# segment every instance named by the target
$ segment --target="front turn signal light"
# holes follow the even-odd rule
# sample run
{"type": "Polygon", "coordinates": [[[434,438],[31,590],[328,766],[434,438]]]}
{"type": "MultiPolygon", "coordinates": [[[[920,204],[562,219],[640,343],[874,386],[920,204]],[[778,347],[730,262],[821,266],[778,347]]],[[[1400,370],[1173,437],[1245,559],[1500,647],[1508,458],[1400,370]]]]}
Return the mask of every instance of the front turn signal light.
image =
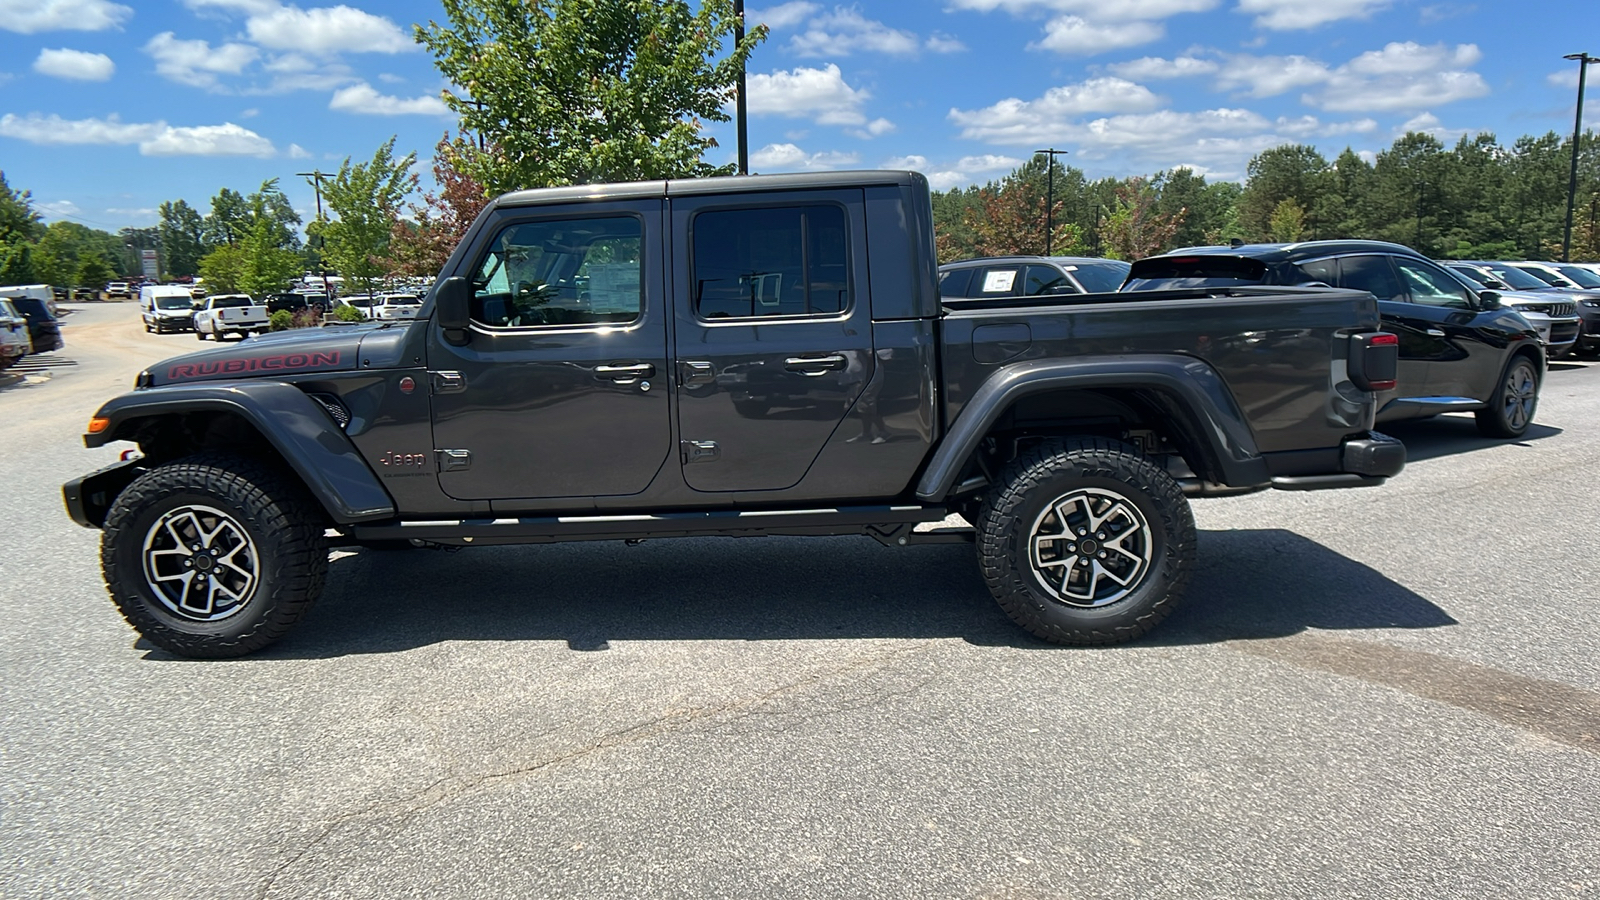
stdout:
{"type": "Polygon", "coordinates": [[[108,418],[98,417],[93,417],[89,422],[87,429],[88,433],[93,434],[99,434],[105,431],[111,422],[108,418]]]}

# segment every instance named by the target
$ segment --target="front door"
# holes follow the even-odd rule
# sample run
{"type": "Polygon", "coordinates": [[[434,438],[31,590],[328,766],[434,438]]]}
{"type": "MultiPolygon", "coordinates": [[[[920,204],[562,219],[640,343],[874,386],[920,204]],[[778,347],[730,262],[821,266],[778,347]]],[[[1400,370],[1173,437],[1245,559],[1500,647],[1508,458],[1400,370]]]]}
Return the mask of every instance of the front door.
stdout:
{"type": "Polygon", "coordinates": [[[428,357],[440,483],[446,494],[459,499],[534,499],[628,495],[643,491],[672,453],[666,345],[668,310],[663,298],[662,205],[655,201],[508,210],[477,259],[468,261],[474,292],[469,344],[458,347],[443,341],[439,328],[431,330],[428,357]]]}
{"type": "Polygon", "coordinates": [[[873,375],[874,365],[860,190],[785,193],[758,206],[710,196],[672,200],[675,242],[673,266],[678,377],[678,415],[684,480],[695,491],[777,491],[797,486],[873,375]]]}

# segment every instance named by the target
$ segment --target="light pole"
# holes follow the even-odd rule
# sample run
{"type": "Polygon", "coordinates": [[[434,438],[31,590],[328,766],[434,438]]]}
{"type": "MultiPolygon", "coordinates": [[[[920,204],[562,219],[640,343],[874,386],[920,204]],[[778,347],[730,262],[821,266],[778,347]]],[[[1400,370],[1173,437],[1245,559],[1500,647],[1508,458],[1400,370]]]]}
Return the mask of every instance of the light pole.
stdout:
{"type": "MultiPolygon", "coordinates": [[[[323,210],[321,196],[321,182],[330,176],[317,170],[309,172],[296,173],[297,177],[307,177],[313,185],[316,197],[317,220],[320,226],[323,220],[323,210]]],[[[327,279],[325,260],[323,254],[325,247],[325,240],[321,234],[319,227],[318,242],[318,266],[329,311],[333,306],[333,295],[329,287],[327,279]]]]}
{"type": "Polygon", "coordinates": [[[1571,153],[1571,161],[1562,257],[1563,262],[1570,262],[1570,246],[1578,171],[1579,144],[1581,137],[1581,125],[1587,65],[1600,61],[1600,57],[1594,57],[1584,53],[1564,55],[1564,59],[1580,62],[1574,132],[1571,153]]]}
{"type": "Polygon", "coordinates": [[[1067,155],[1068,151],[1049,148],[1035,151],[1036,155],[1041,154],[1048,156],[1047,172],[1046,249],[1045,256],[1053,256],[1053,188],[1055,155],[1067,155]]]}
{"type": "MultiPolygon", "coordinates": [[[[738,172],[742,175],[749,175],[748,160],[747,111],[746,100],[746,67],[742,62],[739,66],[736,94],[736,127],[738,172]]],[[[736,52],[745,37],[743,0],[734,0],[735,27],[734,32],[736,52]]]]}

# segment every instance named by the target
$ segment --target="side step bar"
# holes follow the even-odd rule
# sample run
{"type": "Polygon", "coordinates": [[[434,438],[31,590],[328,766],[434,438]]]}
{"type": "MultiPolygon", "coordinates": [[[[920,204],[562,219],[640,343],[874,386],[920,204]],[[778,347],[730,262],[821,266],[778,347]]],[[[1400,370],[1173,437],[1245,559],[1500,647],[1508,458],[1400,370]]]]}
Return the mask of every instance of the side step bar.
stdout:
{"type": "Polygon", "coordinates": [[[969,529],[940,529],[934,532],[914,532],[917,524],[942,521],[950,512],[942,506],[907,505],[903,506],[859,506],[794,510],[693,511],[632,515],[544,516],[434,520],[403,520],[351,525],[345,529],[350,539],[358,543],[401,540],[448,545],[504,544],[706,536],[825,535],[867,535],[889,545],[967,540],[952,535],[969,529]]]}

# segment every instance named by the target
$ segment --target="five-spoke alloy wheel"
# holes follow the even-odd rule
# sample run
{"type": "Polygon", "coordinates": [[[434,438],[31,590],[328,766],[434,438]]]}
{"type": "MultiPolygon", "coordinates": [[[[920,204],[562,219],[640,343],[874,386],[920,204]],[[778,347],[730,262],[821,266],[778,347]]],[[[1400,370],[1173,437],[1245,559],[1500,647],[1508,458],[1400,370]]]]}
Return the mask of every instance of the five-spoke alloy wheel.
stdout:
{"type": "Polygon", "coordinates": [[[1511,360],[1494,394],[1489,400],[1487,408],[1477,411],[1475,418],[1480,432],[1489,437],[1506,438],[1518,438],[1524,434],[1533,420],[1538,401],[1539,375],[1534,362],[1525,356],[1519,355],[1511,360]]]}

